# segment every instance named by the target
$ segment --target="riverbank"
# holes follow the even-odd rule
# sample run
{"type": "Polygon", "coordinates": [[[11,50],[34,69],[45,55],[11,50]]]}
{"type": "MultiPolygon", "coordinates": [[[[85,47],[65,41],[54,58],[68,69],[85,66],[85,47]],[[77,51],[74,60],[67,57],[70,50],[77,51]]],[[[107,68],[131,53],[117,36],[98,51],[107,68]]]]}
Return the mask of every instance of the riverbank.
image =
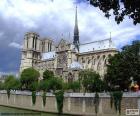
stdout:
{"type": "MultiPolygon", "coordinates": [[[[36,96],[36,104],[34,105],[33,106],[32,101],[31,92],[20,92],[22,91],[11,92],[10,98],[8,99],[6,92],[2,91],[0,93],[0,105],[17,108],[26,109],[34,111],[44,112],[57,113],[57,105],[54,94],[48,93],[47,92],[46,105],[44,108],[43,104],[42,95],[41,93],[37,93],[36,96]]],[[[75,115],[90,115],[94,116],[95,114],[94,95],[94,93],[85,93],[87,94],[79,93],[65,93],[64,98],[64,105],[63,110],[64,114],[75,115]]],[[[121,105],[121,109],[122,115],[125,115],[125,110],[128,109],[135,109],[140,108],[140,97],[139,99],[140,94],[138,93],[124,93],[121,105]]],[[[110,106],[110,95],[105,93],[100,93],[99,96],[100,96],[99,109],[98,114],[104,116],[115,116],[116,114],[116,112],[113,107],[112,109],[110,106]]]]}

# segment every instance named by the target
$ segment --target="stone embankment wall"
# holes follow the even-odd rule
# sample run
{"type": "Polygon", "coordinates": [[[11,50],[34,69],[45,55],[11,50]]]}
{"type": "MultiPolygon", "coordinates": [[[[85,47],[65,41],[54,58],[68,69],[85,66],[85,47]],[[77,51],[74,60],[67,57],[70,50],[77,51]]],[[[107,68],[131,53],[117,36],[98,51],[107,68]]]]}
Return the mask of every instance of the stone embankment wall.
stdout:
{"type": "MultiPolygon", "coordinates": [[[[32,103],[32,99],[31,92],[22,92],[20,91],[12,92],[9,99],[8,99],[7,95],[5,91],[0,91],[0,105],[25,109],[40,111],[57,113],[57,105],[54,94],[48,93],[47,92],[46,105],[45,107],[43,106],[42,93],[37,93],[36,102],[36,103],[34,106],[32,103]]],[[[65,97],[64,102],[63,112],[67,114],[88,115],[95,115],[94,95],[94,93],[85,93],[87,94],[79,93],[65,93],[65,97]]],[[[128,109],[135,109],[140,108],[140,97],[139,99],[140,93],[124,93],[122,101],[121,108],[122,115],[125,115],[125,110],[128,109]]],[[[115,112],[114,108],[111,108],[110,103],[110,98],[109,94],[105,93],[101,93],[99,94],[100,98],[99,106],[99,110],[98,114],[102,116],[115,116],[116,114],[116,110],[115,112]]]]}

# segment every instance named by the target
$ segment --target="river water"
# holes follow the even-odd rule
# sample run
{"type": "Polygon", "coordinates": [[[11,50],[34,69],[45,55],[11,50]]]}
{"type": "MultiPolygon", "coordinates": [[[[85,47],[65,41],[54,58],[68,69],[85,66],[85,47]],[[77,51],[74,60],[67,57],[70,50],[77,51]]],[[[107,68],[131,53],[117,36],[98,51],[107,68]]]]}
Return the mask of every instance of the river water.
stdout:
{"type": "Polygon", "coordinates": [[[38,112],[33,111],[18,109],[9,107],[1,106],[0,107],[0,116],[58,116],[57,114],[53,114],[38,112]]]}

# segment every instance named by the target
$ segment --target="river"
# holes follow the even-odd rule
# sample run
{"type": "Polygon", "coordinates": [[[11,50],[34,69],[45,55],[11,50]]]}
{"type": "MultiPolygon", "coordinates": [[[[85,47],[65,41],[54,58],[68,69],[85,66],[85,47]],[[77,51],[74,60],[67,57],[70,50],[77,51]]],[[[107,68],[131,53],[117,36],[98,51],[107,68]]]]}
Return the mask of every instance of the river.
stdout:
{"type": "Polygon", "coordinates": [[[56,114],[52,114],[46,113],[38,112],[27,110],[20,109],[8,107],[2,106],[0,106],[0,116],[59,116],[56,114]]]}

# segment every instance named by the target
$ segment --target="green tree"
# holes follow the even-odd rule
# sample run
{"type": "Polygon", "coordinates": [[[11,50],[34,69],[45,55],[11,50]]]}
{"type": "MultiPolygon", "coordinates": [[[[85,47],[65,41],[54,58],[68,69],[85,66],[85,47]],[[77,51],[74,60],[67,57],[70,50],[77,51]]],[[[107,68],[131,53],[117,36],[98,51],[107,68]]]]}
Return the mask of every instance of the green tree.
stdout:
{"type": "Polygon", "coordinates": [[[0,82],[0,90],[3,90],[4,88],[4,83],[0,82]]]}
{"type": "Polygon", "coordinates": [[[55,93],[54,93],[56,98],[57,106],[58,113],[61,114],[63,113],[63,105],[64,95],[64,91],[62,90],[57,90],[59,91],[55,91],[55,93]]]}
{"type": "Polygon", "coordinates": [[[131,77],[133,77],[134,81],[137,81],[139,86],[140,86],[140,41],[134,41],[133,40],[132,45],[127,45],[123,47],[121,51],[117,54],[113,56],[110,57],[108,61],[107,70],[107,74],[105,76],[105,80],[108,84],[111,87],[109,88],[115,89],[115,86],[119,86],[121,90],[128,89],[131,83],[131,77]]]}
{"type": "Polygon", "coordinates": [[[134,24],[137,25],[135,24],[140,23],[140,1],[138,0],[86,0],[91,2],[89,3],[95,7],[98,7],[100,10],[104,12],[106,17],[109,18],[111,15],[111,13],[109,12],[113,11],[113,15],[115,16],[115,20],[117,23],[118,24],[123,21],[124,17],[127,16],[132,19],[134,24]]]}
{"type": "Polygon", "coordinates": [[[21,76],[20,80],[23,87],[30,90],[30,87],[32,83],[37,82],[40,75],[38,71],[37,71],[33,68],[27,68],[26,70],[25,68],[21,74],[21,76]]]}
{"type": "Polygon", "coordinates": [[[80,70],[79,77],[80,77],[79,80],[83,87],[84,87],[84,91],[87,92],[85,91],[94,92],[98,92],[103,90],[104,88],[104,84],[102,80],[100,79],[100,75],[97,73],[91,70],[82,70],[81,72],[80,70]]]}
{"type": "Polygon", "coordinates": [[[10,96],[10,90],[15,90],[20,89],[21,85],[20,81],[17,79],[12,75],[8,76],[5,80],[4,85],[4,87],[7,91],[8,99],[10,96]]]}
{"type": "Polygon", "coordinates": [[[48,85],[47,89],[48,91],[53,90],[54,93],[56,90],[63,90],[63,80],[62,79],[58,77],[53,77],[55,78],[52,78],[47,81],[46,82],[47,87],[48,85]]]}
{"type": "Polygon", "coordinates": [[[4,88],[7,90],[15,90],[20,89],[21,85],[19,79],[17,79],[12,75],[8,76],[5,80],[4,84],[4,88]]]}
{"type": "Polygon", "coordinates": [[[49,79],[54,77],[54,75],[53,71],[45,70],[43,73],[43,80],[49,79]]]}
{"type": "Polygon", "coordinates": [[[39,83],[39,90],[47,91],[48,87],[48,80],[41,80],[39,83]]]}
{"type": "Polygon", "coordinates": [[[72,89],[74,91],[72,92],[80,91],[80,82],[79,81],[75,81],[70,83],[65,83],[68,84],[68,88],[66,89],[72,89]]]}

